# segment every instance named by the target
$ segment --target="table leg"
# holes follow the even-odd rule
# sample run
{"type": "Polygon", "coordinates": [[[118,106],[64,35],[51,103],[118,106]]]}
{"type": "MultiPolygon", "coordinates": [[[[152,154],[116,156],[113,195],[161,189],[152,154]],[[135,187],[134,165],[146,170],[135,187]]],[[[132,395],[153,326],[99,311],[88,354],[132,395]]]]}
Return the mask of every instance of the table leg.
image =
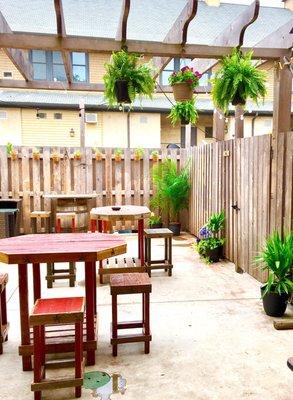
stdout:
{"type": "Polygon", "coordinates": [[[33,266],[33,287],[34,297],[34,301],[35,303],[37,299],[41,298],[41,288],[40,269],[40,264],[38,263],[34,263],[33,266]]]}
{"type": "MultiPolygon", "coordinates": [[[[93,280],[95,264],[94,262],[85,262],[85,285],[86,307],[86,337],[89,342],[96,339],[95,335],[94,318],[94,292],[96,288],[95,283],[93,280]]],[[[87,350],[87,365],[95,365],[95,350],[87,350]]]]}
{"type": "MultiPolygon", "coordinates": [[[[18,266],[19,292],[20,314],[21,338],[21,345],[30,345],[29,315],[28,304],[28,281],[27,264],[19,264],[18,266]]],[[[32,365],[31,356],[22,356],[22,363],[24,371],[32,371],[32,365]]]]}
{"type": "Polygon", "coordinates": [[[141,261],[141,266],[144,266],[144,219],[140,219],[139,221],[138,219],[138,256],[141,261]]]}

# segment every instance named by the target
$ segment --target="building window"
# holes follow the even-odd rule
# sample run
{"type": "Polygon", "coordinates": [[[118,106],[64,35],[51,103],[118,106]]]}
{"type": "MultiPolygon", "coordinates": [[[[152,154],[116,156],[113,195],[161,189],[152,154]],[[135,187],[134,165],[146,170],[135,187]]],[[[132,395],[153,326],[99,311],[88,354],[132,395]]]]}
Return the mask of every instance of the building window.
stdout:
{"type": "Polygon", "coordinates": [[[169,85],[168,79],[171,74],[175,71],[179,71],[180,67],[180,60],[179,58],[175,58],[170,61],[161,73],[160,76],[160,84],[163,85],[169,85]]]}
{"type": "Polygon", "coordinates": [[[6,78],[12,78],[13,76],[12,72],[6,71],[3,72],[3,77],[6,78]]]}
{"type": "Polygon", "coordinates": [[[6,120],[7,118],[7,112],[5,111],[0,111],[0,120],[6,120]]]}
{"type": "Polygon", "coordinates": [[[60,120],[61,118],[62,120],[62,113],[54,113],[54,119],[60,120]]]}
{"type": "Polygon", "coordinates": [[[87,82],[88,80],[88,65],[87,54],[85,53],[77,52],[73,52],[72,55],[72,62],[73,76],[73,80],[76,82],[87,82]]]}
{"type": "Polygon", "coordinates": [[[205,138],[213,138],[213,127],[211,126],[207,126],[209,127],[205,127],[205,138]]]}
{"type": "Polygon", "coordinates": [[[211,85],[210,80],[212,75],[212,71],[210,69],[209,71],[203,74],[199,81],[199,86],[201,86],[210,87],[211,85]]]}
{"type": "MultiPolygon", "coordinates": [[[[66,81],[66,75],[61,52],[55,51],[32,50],[30,54],[30,58],[33,66],[33,76],[35,80],[61,81],[66,81]]],[[[74,81],[79,82],[88,82],[88,58],[86,53],[76,52],[72,52],[72,65],[74,81]]]]}
{"type": "Polygon", "coordinates": [[[38,120],[39,119],[47,119],[47,114],[43,112],[37,112],[36,116],[38,120]]]}

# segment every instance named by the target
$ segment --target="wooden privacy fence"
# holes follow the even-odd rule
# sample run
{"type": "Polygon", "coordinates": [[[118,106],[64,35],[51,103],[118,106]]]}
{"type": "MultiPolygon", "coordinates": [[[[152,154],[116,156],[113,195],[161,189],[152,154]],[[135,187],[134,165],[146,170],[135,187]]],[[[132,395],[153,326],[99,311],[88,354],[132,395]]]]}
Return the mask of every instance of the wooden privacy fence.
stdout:
{"type": "Polygon", "coordinates": [[[292,189],[293,169],[292,157],[293,153],[293,132],[279,134],[276,139],[268,135],[218,142],[204,146],[192,148],[192,168],[191,172],[192,186],[190,209],[190,232],[196,234],[212,213],[224,210],[226,217],[225,235],[226,239],[225,252],[227,258],[236,264],[236,269],[246,271],[260,281],[265,280],[265,275],[257,269],[253,259],[261,248],[266,237],[272,232],[277,230],[281,233],[286,233],[293,229],[293,213],[292,209],[293,193],[292,189]]]}
{"type": "MultiPolygon", "coordinates": [[[[154,163],[150,149],[145,149],[141,161],[134,160],[134,150],[124,149],[120,163],[114,160],[114,149],[107,148],[102,150],[102,159],[98,161],[92,148],[86,148],[84,154],[80,148],[56,148],[44,147],[40,149],[39,157],[33,155],[33,149],[26,147],[14,147],[18,155],[13,159],[7,155],[6,146],[0,146],[0,178],[1,198],[22,198],[21,232],[26,233],[31,232],[30,219],[30,212],[34,210],[51,210],[51,200],[43,197],[44,193],[97,193],[96,206],[122,204],[148,205],[153,192],[151,172],[154,163]],[[81,151],[81,159],[76,159],[73,154],[77,151],[81,151]],[[57,153],[60,157],[59,162],[54,162],[53,155],[57,153]]],[[[188,152],[184,149],[158,149],[159,155],[158,163],[163,159],[168,157],[177,162],[178,167],[184,165],[188,152]]],[[[185,215],[183,221],[186,228],[188,221],[185,215]]]]}

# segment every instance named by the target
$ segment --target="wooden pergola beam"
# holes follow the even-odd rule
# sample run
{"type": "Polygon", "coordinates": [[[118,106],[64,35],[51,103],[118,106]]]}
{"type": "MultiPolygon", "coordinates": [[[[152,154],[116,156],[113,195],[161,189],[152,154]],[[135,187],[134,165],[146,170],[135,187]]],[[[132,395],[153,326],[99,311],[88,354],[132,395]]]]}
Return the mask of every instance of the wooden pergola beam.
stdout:
{"type": "MultiPolygon", "coordinates": [[[[0,88],[23,89],[31,89],[54,90],[60,90],[79,91],[100,92],[104,92],[105,89],[104,84],[99,84],[76,82],[71,83],[65,82],[60,82],[46,81],[40,80],[26,81],[7,79],[0,79],[0,88]]],[[[172,93],[172,86],[162,86],[161,88],[159,87],[156,88],[156,93],[172,93]]],[[[196,88],[196,93],[208,93],[211,91],[205,87],[201,86],[196,88]]]]}
{"type": "MultiPolygon", "coordinates": [[[[65,50],[70,52],[74,51],[100,53],[109,53],[120,50],[120,43],[114,39],[76,36],[67,36],[61,41],[56,35],[32,33],[4,33],[0,35],[0,48],[42,49],[44,50],[59,51],[65,50]]],[[[181,44],[164,43],[152,41],[127,40],[128,52],[156,56],[164,56],[173,58],[182,55],[182,48],[181,44]]],[[[184,49],[184,57],[189,58],[220,58],[231,53],[232,47],[207,45],[185,44],[184,49]]],[[[290,55],[289,49],[279,48],[258,47],[254,49],[254,53],[253,58],[261,58],[271,60],[275,60],[281,57],[290,55]]],[[[248,51],[251,49],[243,47],[242,51],[248,51]]]]}
{"type": "Polygon", "coordinates": [[[127,37],[127,24],[130,8],[130,0],[123,0],[122,5],[119,23],[116,35],[116,40],[122,42],[122,45],[125,45],[127,37]]]}
{"type": "MultiPolygon", "coordinates": [[[[64,16],[62,1],[63,0],[54,0],[55,11],[56,15],[57,31],[57,36],[61,39],[61,43],[65,37],[66,39],[66,30],[64,16]]],[[[73,82],[73,76],[72,67],[71,56],[69,52],[64,50],[61,51],[64,66],[67,79],[68,82],[71,83],[73,82]]]]}
{"type": "MultiPolygon", "coordinates": [[[[185,6],[182,10],[180,14],[170,29],[163,41],[165,43],[172,43],[179,44],[183,47],[187,41],[187,33],[189,24],[193,20],[196,15],[198,7],[198,0],[189,0],[185,6]]],[[[156,69],[155,77],[157,77],[167,64],[171,61],[172,57],[154,57],[153,62],[156,69]]]]}
{"type": "MultiPolygon", "coordinates": [[[[3,47],[3,49],[6,54],[24,78],[27,82],[28,81],[33,79],[33,72],[31,63],[29,62],[28,53],[22,50],[12,47],[13,48],[7,47],[3,47]]],[[[3,34],[9,34],[13,36],[12,31],[2,13],[0,11],[0,36],[3,34]]]]}
{"type": "MultiPolygon", "coordinates": [[[[246,30],[257,18],[259,14],[259,9],[260,7],[259,0],[255,0],[252,4],[245,9],[235,20],[216,37],[212,44],[214,46],[230,46],[234,47],[236,46],[240,47],[243,45],[244,35],[246,30]]],[[[203,73],[208,71],[217,64],[218,61],[214,59],[210,60],[195,60],[192,62],[193,68],[203,73]]]]}

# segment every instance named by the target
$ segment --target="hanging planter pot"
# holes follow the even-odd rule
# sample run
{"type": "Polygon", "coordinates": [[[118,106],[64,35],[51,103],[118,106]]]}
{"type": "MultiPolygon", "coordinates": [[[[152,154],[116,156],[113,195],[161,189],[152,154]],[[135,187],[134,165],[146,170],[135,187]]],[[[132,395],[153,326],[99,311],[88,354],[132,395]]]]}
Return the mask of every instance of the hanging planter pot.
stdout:
{"type": "Polygon", "coordinates": [[[238,91],[237,91],[234,96],[232,100],[232,105],[236,106],[239,105],[245,105],[246,103],[246,101],[240,96],[240,92],[238,91]]]}
{"type": "Polygon", "coordinates": [[[181,119],[181,125],[188,125],[190,122],[188,119],[182,118],[181,119]]]}
{"type": "Polygon", "coordinates": [[[117,103],[131,103],[128,92],[128,81],[124,80],[117,80],[115,83],[115,92],[117,100],[117,103]]]}
{"type": "Polygon", "coordinates": [[[193,90],[189,83],[183,82],[179,82],[181,83],[176,83],[172,86],[173,90],[174,98],[176,101],[183,101],[192,100],[193,96],[193,90]]]}

